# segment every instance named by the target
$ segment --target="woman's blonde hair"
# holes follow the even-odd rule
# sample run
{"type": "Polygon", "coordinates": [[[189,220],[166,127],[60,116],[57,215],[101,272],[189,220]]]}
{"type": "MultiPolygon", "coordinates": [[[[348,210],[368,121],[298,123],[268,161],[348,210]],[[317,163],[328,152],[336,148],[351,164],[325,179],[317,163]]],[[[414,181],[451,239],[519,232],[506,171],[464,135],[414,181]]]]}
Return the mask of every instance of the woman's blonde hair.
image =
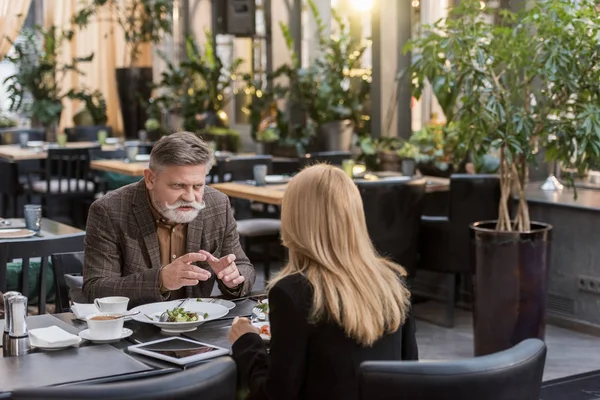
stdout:
{"type": "Polygon", "coordinates": [[[326,164],[317,164],[302,171],[289,182],[282,203],[282,242],[289,250],[289,262],[275,279],[270,283],[269,288],[288,275],[301,274],[311,283],[314,293],[311,322],[330,320],[343,328],[347,336],[354,339],[363,346],[370,346],[385,334],[395,332],[405,321],[410,305],[410,294],[399,277],[406,274],[402,267],[379,256],[372,245],[367,229],[361,196],[355,184],[341,169],[326,164]]]}

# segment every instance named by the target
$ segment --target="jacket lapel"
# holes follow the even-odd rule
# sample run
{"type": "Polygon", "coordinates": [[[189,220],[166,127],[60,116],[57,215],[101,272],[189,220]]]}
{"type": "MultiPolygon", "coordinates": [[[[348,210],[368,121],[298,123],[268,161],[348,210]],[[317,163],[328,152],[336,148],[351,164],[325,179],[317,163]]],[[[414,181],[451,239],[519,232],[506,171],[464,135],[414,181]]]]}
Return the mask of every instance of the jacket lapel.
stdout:
{"type": "Polygon", "coordinates": [[[202,210],[198,217],[193,221],[188,224],[187,233],[187,241],[186,245],[187,253],[194,252],[198,252],[201,248],[201,244],[203,228],[203,221],[202,210]]]}
{"type": "Polygon", "coordinates": [[[143,180],[138,183],[137,192],[132,202],[136,205],[133,208],[133,213],[137,222],[139,230],[143,238],[147,253],[148,253],[152,268],[160,268],[160,251],[156,227],[147,197],[145,184],[143,180]]]}

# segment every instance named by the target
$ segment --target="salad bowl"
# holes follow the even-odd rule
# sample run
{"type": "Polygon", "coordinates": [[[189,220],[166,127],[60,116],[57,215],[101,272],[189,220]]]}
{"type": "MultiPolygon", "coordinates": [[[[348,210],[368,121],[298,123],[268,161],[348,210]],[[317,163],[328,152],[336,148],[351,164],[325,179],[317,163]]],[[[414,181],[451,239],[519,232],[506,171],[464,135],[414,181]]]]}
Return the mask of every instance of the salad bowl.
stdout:
{"type": "Polygon", "coordinates": [[[223,305],[199,301],[192,297],[183,303],[179,300],[146,304],[133,308],[131,312],[140,312],[132,317],[135,321],[152,324],[158,327],[163,331],[167,333],[180,333],[193,331],[199,326],[208,321],[218,319],[228,314],[229,309],[223,305]],[[168,319],[166,322],[161,321],[161,317],[166,311],[168,319]]]}

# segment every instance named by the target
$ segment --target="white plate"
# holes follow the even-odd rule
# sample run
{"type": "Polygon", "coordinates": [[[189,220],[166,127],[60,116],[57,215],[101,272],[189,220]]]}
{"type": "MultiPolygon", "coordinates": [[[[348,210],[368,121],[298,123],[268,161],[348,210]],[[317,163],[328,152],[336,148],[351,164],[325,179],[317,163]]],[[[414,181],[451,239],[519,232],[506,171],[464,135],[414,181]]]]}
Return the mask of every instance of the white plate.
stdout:
{"type": "Polygon", "coordinates": [[[116,338],[110,339],[94,339],[92,335],[91,337],[90,330],[86,329],[80,332],[79,331],[79,336],[83,339],[97,343],[109,343],[118,341],[128,337],[132,335],[133,331],[127,328],[123,328],[121,336],[116,338]]]}
{"type": "Polygon", "coordinates": [[[286,183],[290,181],[291,177],[283,175],[269,175],[265,176],[265,182],[268,183],[286,183]]]}
{"type": "Polygon", "coordinates": [[[215,298],[200,298],[199,300],[203,302],[217,304],[224,306],[229,310],[233,309],[237,305],[233,302],[228,300],[215,298]]]}
{"type": "Polygon", "coordinates": [[[77,345],[82,341],[82,338],[78,336],[70,342],[66,344],[64,343],[60,343],[43,345],[36,344],[36,339],[32,336],[30,336],[30,342],[31,346],[41,350],[48,351],[52,351],[64,349],[77,345]]]}
{"type": "Polygon", "coordinates": [[[171,310],[180,304],[182,300],[177,300],[166,302],[151,303],[133,308],[130,312],[140,311],[140,313],[132,317],[135,321],[152,324],[161,328],[164,332],[171,333],[180,333],[193,331],[199,326],[208,321],[220,318],[228,314],[229,310],[223,305],[205,302],[198,302],[196,298],[190,298],[182,307],[189,312],[196,312],[201,316],[206,312],[208,315],[207,319],[191,322],[159,322],[160,315],[167,310],[171,310]]]}
{"type": "Polygon", "coordinates": [[[36,232],[27,229],[21,228],[12,228],[8,229],[0,229],[0,239],[7,239],[26,238],[31,237],[36,235],[36,232]],[[3,234],[8,234],[18,232],[23,230],[22,234],[4,236],[3,234]]]}
{"type": "MultiPolygon", "coordinates": [[[[270,329],[270,323],[267,321],[259,322],[261,321],[255,321],[257,322],[252,322],[252,325],[260,329],[263,326],[269,326],[270,329]]],[[[264,341],[269,342],[271,339],[271,335],[267,335],[260,333],[259,335],[263,340],[264,341]]]]}

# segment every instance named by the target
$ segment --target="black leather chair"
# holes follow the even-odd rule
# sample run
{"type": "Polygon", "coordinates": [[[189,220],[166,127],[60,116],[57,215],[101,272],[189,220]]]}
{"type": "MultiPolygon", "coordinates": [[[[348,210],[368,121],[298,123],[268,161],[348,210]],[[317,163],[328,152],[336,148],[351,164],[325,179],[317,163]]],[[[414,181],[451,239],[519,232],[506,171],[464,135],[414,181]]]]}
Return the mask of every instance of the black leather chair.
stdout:
{"type": "MultiPolygon", "coordinates": [[[[424,270],[448,274],[447,290],[448,294],[445,326],[452,327],[454,323],[454,312],[460,276],[473,274],[472,255],[470,237],[469,224],[477,221],[497,219],[500,196],[499,176],[495,175],[483,175],[453,174],[450,179],[450,197],[449,214],[445,216],[422,216],[419,239],[419,259],[417,271],[424,270]]],[[[430,297],[428,293],[418,293],[418,295],[430,297]]]]}
{"type": "MultiPolygon", "coordinates": [[[[269,280],[270,275],[271,254],[270,247],[271,245],[279,242],[281,224],[280,220],[273,215],[274,218],[253,218],[253,212],[250,202],[238,199],[234,199],[233,203],[235,211],[237,223],[237,229],[243,246],[246,253],[250,252],[251,248],[257,246],[261,247],[261,256],[264,267],[265,280],[269,280]]],[[[219,182],[254,180],[254,172],[253,170],[255,165],[266,165],[269,174],[272,170],[272,156],[258,155],[256,156],[229,156],[221,158],[217,158],[217,163],[214,168],[216,172],[212,175],[219,182]]]]}
{"type": "Polygon", "coordinates": [[[387,257],[403,266],[407,271],[410,279],[414,274],[417,262],[417,255],[419,228],[426,187],[426,179],[413,179],[401,177],[375,181],[355,180],[362,197],[368,231],[376,250],[382,255],[387,257]]]}
{"type": "Polygon", "coordinates": [[[327,152],[316,152],[308,153],[299,159],[299,170],[307,166],[312,165],[316,163],[328,163],[332,165],[341,166],[344,160],[353,158],[351,152],[341,151],[331,151],[327,152]]]}
{"type": "Polygon", "coordinates": [[[58,399],[83,400],[92,399],[117,400],[236,400],[236,390],[237,372],[235,362],[229,357],[222,357],[184,371],[171,373],[167,375],[139,380],[114,383],[91,384],[25,389],[17,390],[13,393],[11,398],[15,400],[51,400],[58,399]]]}
{"type": "Polygon", "coordinates": [[[82,252],[56,253],[51,255],[52,265],[54,269],[54,283],[56,295],[55,298],[56,313],[66,312],[70,312],[69,292],[69,288],[66,281],[65,274],[82,276],[83,272],[83,267],[84,253],[82,252]]]}
{"type": "Polygon", "coordinates": [[[48,155],[44,163],[45,165],[40,180],[34,180],[30,174],[28,196],[37,195],[41,197],[44,206],[43,213],[50,218],[57,216],[56,209],[60,202],[71,201],[73,206],[70,210],[71,217],[76,226],[85,226],[85,222],[83,206],[86,200],[93,199],[97,189],[97,185],[93,178],[93,174],[89,168],[90,158],[89,151],[95,148],[53,148],[48,150],[48,155]]]}
{"type": "Polygon", "coordinates": [[[546,345],[540,339],[528,339],[510,349],[489,355],[475,358],[446,361],[370,361],[361,363],[359,382],[361,400],[539,400],[540,391],[546,354],[546,345]]]}
{"type": "Polygon", "coordinates": [[[94,142],[98,141],[98,132],[102,130],[107,131],[107,137],[112,137],[112,128],[109,126],[76,126],[78,127],[65,128],[64,131],[67,136],[69,142],[94,142]]]}

